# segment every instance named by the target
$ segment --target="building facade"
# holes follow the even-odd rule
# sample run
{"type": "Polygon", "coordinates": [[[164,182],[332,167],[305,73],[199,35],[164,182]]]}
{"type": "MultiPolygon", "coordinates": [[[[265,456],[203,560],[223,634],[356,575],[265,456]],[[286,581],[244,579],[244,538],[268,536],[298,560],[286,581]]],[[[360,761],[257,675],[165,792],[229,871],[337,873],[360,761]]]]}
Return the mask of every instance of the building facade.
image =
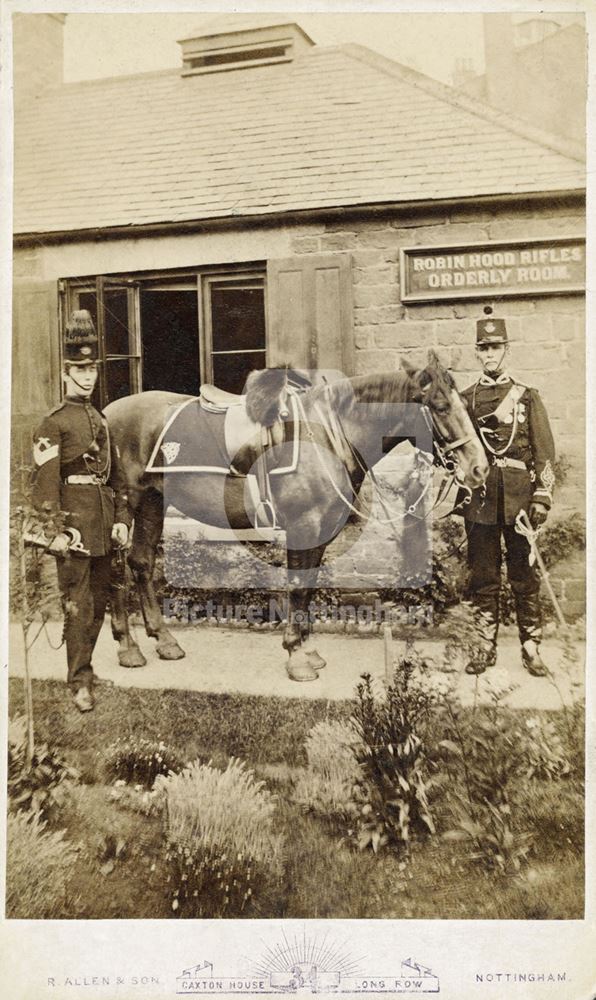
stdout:
{"type": "MultiPolygon", "coordinates": [[[[60,396],[60,327],[71,308],[89,308],[97,320],[102,352],[101,402],[152,387],[196,394],[205,380],[239,392],[250,369],[280,362],[353,374],[397,369],[403,356],[421,364],[434,346],[463,389],[473,376],[475,321],[487,304],[506,319],[512,343],[511,372],[540,389],[552,419],[558,453],[568,471],[557,501],[561,513],[584,509],[584,382],[585,170],[575,145],[537,130],[356,45],[319,48],[294,24],[280,23],[183,40],[181,70],[55,87],[25,101],[17,115],[15,207],[13,398],[15,460],[26,463],[32,422],[60,396]]],[[[581,603],[580,570],[572,570],[566,599],[576,614],[581,603]]]]}

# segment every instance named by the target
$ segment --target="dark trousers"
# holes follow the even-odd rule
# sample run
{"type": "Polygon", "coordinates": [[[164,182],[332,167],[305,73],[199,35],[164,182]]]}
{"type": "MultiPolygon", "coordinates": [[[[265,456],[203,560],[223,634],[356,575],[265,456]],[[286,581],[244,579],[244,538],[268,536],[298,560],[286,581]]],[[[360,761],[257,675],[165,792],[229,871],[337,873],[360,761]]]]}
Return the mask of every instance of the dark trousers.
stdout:
{"type": "Polygon", "coordinates": [[[499,597],[501,582],[502,550],[500,539],[504,539],[508,578],[513,593],[520,639],[522,643],[530,639],[540,643],[542,632],[541,611],[539,601],[540,578],[535,566],[529,566],[530,547],[526,538],[515,531],[514,525],[496,524],[483,524],[465,521],[468,546],[467,555],[469,572],[468,596],[475,607],[487,617],[483,619],[483,634],[490,643],[496,642],[499,619],[499,597]]]}
{"type": "Polygon", "coordinates": [[[91,660],[94,648],[103,622],[109,596],[111,563],[110,555],[89,558],[70,556],[57,560],[58,578],[65,619],[64,632],[67,655],[67,683],[74,692],[83,687],[91,688],[93,679],[91,660]]]}

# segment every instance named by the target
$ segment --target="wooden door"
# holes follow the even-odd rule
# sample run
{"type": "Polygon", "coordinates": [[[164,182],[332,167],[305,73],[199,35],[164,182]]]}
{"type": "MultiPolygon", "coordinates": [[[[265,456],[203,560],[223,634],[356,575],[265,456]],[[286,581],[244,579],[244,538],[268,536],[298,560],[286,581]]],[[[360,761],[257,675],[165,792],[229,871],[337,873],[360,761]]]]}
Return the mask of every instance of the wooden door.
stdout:
{"type": "Polygon", "coordinates": [[[336,372],[348,376],[353,374],[354,361],[351,255],[346,253],[309,255],[269,260],[267,271],[268,343],[267,357],[269,365],[286,363],[298,367],[336,372]]]}
{"type": "Polygon", "coordinates": [[[13,298],[12,383],[12,457],[13,484],[17,489],[27,477],[24,470],[31,464],[31,437],[36,425],[44,414],[60,401],[60,362],[58,282],[24,280],[15,282],[13,298]]]}

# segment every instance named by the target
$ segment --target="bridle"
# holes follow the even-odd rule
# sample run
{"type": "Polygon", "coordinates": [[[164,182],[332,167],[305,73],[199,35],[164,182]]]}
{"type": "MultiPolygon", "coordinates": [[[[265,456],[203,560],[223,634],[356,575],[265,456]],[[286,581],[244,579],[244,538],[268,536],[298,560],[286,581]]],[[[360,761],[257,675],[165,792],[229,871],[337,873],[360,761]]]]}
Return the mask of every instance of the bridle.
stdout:
{"type": "MultiPolygon", "coordinates": [[[[474,439],[474,432],[452,441],[447,441],[437,424],[430,404],[421,404],[422,415],[432,436],[434,456],[427,458],[424,451],[417,449],[419,460],[426,464],[425,479],[418,497],[400,514],[384,518],[374,517],[375,522],[382,525],[391,525],[401,521],[407,516],[416,516],[421,520],[426,520],[446,499],[456,482],[465,495],[447,514],[441,515],[441,519],[471,502],[472,490],[458,479],[457,462],[452,457],[455,452],[474,439]],[[432,480],[430,470],[433,465],[443,468],[444,474],[437,496],[429,510],[424,515],[418,515],[417,510],[431,488],[432,480]]],[[[315,411],[337,457],[345,464],[345,449],[350,454],[356,466],[364,475],[369,474],[383,510],[389,515],[389,507],[384,499],[373,469],[367,468],[346,435],[340,416],[331,405],[331,387],[327,384],[324,395],[327,413],[316,403],[315,411]]],[[[369,520],[371,516],[362,513],[344,494],[335,481],[323,457],[310,421],[305,411],[301,395],[296,395],[301,419],[314,449],[322,469],[338,497],[351,513],[363,520],[369,520]]],[[[417,479],[421,476],[417,470],[411,477],[417,479]]]]}
{"type": "Polygon", "coordinates": [[[433,451],[433,464],[437,467],[443,469],[443,477],[435,501],[427,517],[440,505],[445,501],[453,486],[457,483],[459,490],[465,492],[462,498],[447,514],[441,515],[441,518],[448,516],[460,508],[466,506],[471,502],[472,490],[458,478],[457,461],[453,456],[455,452],[474,439],[474,432],[462,436],[453,441],[447,441],[436,420],[432,409],[429,404],[421,404],[421,410],[423,418],[432,437],[433,451]]]}

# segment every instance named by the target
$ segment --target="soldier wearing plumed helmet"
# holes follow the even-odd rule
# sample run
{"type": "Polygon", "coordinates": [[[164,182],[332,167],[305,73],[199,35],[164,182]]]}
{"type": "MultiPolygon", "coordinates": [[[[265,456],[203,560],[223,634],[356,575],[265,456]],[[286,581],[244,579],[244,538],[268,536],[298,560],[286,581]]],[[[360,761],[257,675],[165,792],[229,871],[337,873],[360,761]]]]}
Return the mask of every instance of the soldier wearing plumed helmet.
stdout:
{"type": "Polygon", "coordinates": [[[106,420],[90,401],[98,376],[98,341],[91,315],[84,309],[72,313],[66,325],[63,356],[64,400],[44,417],[34,436],[32,498],[44,528],[64,518],[64,526],[71,531],[50,532],[49,551],[57,557],[58,580],[65,613],[65,636],[67,656],[67,682],[79,711],[85,712],[94,708],[92,655],[104,617],[109,593],[112,548],[126,546],[131,518],[117,451],[113,446],[106,420]]]}

